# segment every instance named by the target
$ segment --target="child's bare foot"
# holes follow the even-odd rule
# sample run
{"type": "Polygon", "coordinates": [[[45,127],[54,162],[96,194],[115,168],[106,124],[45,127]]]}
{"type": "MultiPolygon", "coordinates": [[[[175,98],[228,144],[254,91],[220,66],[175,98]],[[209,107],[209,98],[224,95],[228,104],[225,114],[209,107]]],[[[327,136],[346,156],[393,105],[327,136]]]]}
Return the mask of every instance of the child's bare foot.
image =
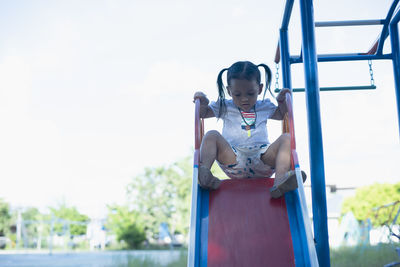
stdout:
{"type": "Polygon", "coordinates": [[[217,189],[220,185],[221,184],[221,180],[212,175],[211,171],[207,168],[203,166],[201,166],[199,167],[198,178],[198,182],[201,187],[208,190],[214,189],[213,190],[217,189]]]}
{"type": "MultiPolygon", "coordinates": [[[[278,178],[275,179],[274,186],[270,189],[271,197],[274,198],[278,198],[282,196],[287,192],[291,191],[297,188],[298,186],[295,171],[291,170],[286,173],[284,177],[278,178]]],[[[307,177],[304,171],[301,171],[303,182],[304,183],[307,177]]]]}

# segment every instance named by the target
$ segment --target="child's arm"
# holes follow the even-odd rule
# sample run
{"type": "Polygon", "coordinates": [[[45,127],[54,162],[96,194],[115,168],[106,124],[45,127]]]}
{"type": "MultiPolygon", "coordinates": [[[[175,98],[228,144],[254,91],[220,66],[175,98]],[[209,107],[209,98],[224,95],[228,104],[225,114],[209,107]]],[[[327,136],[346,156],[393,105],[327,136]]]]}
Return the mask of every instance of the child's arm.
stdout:
{"type": "Polygon", "coordinates": [[[209,101],[205,94],[202,92],[196,92],[194,95],[194,101],[197,99],[201,100],[200,101],[200,117],[202,118],[206,118],[215,117],[215,115],[213,111],[209,106],[209,101]]]}
{"type": "Polygon", "coordinates": [[[276,98],[276,99],[278,103],[278,107],[274,113],[271,117],[271,119],[279,120],[283,120],[286,113],[287,113],[286,98],[286,93],[290,92],[290,90],[286,88],[285,88],[281,90],[281,91],[276,98]]]}

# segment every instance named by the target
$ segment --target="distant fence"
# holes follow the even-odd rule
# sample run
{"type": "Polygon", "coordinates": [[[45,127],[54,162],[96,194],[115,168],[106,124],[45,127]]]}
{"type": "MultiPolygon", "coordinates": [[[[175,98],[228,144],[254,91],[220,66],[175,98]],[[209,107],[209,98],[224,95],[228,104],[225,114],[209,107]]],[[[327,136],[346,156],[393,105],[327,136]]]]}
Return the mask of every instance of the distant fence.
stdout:
{"type": "Polygon", "coordinates": [[[105,221],[104,219],[87,221],[75,221],[58,218],[53,216],[50,220],[23,220],[19,214],[16,225],[16,239],[15,248],[18,249],[38,249],[36,250],[48,249],[50,254],[52,253],[54,248],[58,249],[69,250],[77,248],[88,248],[92,249],[99,248],[104,249],[108,241],[106,231],[104,225],[105,221]],[[77,231],[77,226],[83,227],[77,231]],[[70,230],[75,226],[75,231],[70,230]],[[75,234],[72,232],[79,232],[79,234],[75,234]]]}

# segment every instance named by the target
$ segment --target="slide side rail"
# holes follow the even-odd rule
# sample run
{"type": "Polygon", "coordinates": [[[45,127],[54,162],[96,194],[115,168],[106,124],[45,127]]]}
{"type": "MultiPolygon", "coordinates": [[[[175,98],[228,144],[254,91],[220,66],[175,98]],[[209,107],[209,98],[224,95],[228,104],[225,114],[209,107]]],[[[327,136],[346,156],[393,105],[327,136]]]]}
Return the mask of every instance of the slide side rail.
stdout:
{"type": "Polygon", "coordinates": [[[293,111],[292,98],[290,93],[286,93],[286,102],[288,111],[285,124],[287,125],[285,128],[289,130],[291,143],[291,156],[292,170],[295,170],[298,186],[298,190],[301,209],[302,216],[305,228],[307,239],[307,243],[310,261],[311,266],[319,266],[318,261],[314,240],[312,232],[311,223],[308,213],[302,178],[300,167],[296,150],[296,145],[294,123],[294,118],[293,111]]]}

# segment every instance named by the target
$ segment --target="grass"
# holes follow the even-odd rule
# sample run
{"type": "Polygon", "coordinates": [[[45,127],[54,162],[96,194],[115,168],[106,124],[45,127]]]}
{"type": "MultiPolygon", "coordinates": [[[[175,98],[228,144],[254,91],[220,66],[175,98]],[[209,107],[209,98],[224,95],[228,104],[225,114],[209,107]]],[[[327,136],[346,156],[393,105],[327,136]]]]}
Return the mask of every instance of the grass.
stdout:
{"type": "Polygon", "coordinates": [[[181,251],[179,257],[176,261],[170,262],[171,263],[162,265],[155,262],[155,261],[148,257],[142,258],[138,258],[134,256],[130,255],[127,256],[127,262],[122,262],[122,259],[117,259],[113,262],[113,266],[120,267],[173,267],[186,267],[187,263],[187,252],[185,251],[181,251]]]}
{"type": "MultiPolygon", "coordinates": [[[[331,267],[370,267],[383,266],[386,264],[400,260],[395,250],[400,244],[381,244],[374,246],[369,246],[341,247],[340,248],[331,250],[331,267]]],[[[126,266],[131,267],[137,266],[150,267],[185,267],[187,263],[187,251],[182,251],[178,260],[166,265],[160,265],[148,258],[142,259],[134,258],[133,256],[129,256],[128,261],[128,265],[116,265],[120,267],[126,266]]]]}
{"type": "Polygon", "coordinates": [[[395,245],[393,244],[381,244],[374,246],[363,246],[347,247],[343,247],[336,249],[331,250],[331,266],[334,267],[368,267],[383,266],[386,264],[400,260],[396,253],[395,248],[400,246],[400,244],[395,245]]]}

